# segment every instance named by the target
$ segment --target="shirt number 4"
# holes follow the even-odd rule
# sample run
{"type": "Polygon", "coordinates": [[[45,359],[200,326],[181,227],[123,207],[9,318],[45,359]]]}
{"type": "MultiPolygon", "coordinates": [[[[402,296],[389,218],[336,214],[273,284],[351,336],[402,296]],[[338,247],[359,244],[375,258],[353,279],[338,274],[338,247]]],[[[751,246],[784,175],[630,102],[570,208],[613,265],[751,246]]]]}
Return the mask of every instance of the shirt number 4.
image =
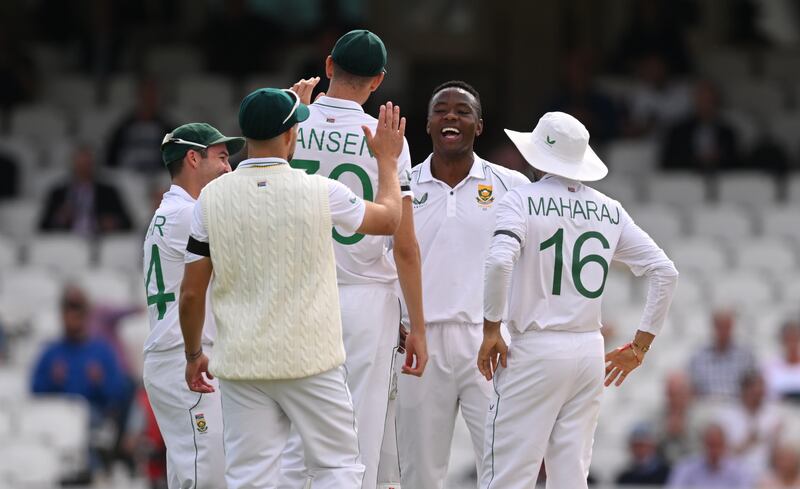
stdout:
{"type": "MultiPolygon", "coordinates": [[[[572,253],[573,261],[571,268],[573,281],[576,289],[582,296],[592,299],[600,297],[603,291],[608,273],[608,263],[602,256],[595,254],[590,254],[576,261],[574,259],[580,256],[581,250],[585,242],[590,239],[597,239],[602,245],[604,249],[609,249],[609,244],[607,240],[600,232],[590,231],[580,235],[575,242],[572,253]],[[603,271],[602,281],[599,288],[594,291],[588,290],[584,285],[581,278],[581,271],[588,264],[593,262],[599,264],[603,271]]],[[[552,291],[552,295],[560,295],[563,269],[563,242],[564,232],[563,228],[559,228],[554,235],[540,244],[540,252],[555,246],[555,262],[552,291]]]]}
{"type": "Polygon", "coordinates": [[[157,293],[154,295],[147,295],[147,302],[148,306],[156,304],[158,312],[158,320],[162,320],[167,310],[168,303],[175,301],[175,293],[166,293],[161,264],[159,248],[154,244],[151,249],[151,257],[145,283],[146,293],[149,293],[150,284],[153,274],[155,274],[157,293]]]}

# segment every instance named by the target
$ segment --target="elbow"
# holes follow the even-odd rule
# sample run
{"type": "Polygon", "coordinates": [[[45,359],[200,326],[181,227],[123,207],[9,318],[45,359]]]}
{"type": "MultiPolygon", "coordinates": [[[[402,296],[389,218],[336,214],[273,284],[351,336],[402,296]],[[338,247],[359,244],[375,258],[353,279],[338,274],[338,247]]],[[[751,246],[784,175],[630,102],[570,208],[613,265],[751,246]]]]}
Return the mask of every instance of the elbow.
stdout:
{"type": "Polygon", "coordinates": [[[396,262],[410,263],[411,262],[419,262],[419,249],[417,241],[414,239],[409,241],[402,240],[404,241],[395,240],[395,246],[394,244],[393,254],[396,262]]]}

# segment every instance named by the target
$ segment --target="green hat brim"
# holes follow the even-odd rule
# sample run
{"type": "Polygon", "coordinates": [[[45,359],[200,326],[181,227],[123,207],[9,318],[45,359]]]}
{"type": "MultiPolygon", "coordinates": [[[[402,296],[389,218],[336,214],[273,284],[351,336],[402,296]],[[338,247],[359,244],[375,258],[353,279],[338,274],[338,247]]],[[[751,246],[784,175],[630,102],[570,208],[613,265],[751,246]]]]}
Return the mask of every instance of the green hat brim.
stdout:
{"type": "Polygon", "coordinates": [[[240,137],[223,137],[208,144],[208,146],[211,146],[224,143],[228,151],[231,156],[237,153],[243,149],[246,143],[245,139],[240,137]]]}
{"type": "Polygon", "coordinates": [[[307,105],[300,103],[298,106],[296,113],[296,119],[298,123],[304,121],[308,119],[310,115],[310,111],[307,105]]]}

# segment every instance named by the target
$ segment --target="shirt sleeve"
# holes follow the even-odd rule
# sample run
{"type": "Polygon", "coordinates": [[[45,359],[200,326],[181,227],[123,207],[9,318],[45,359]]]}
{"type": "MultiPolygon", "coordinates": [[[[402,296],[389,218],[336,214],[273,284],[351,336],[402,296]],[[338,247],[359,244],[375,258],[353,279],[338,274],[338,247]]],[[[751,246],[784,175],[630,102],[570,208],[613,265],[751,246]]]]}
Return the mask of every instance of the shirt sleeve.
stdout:
{"type": "Polygon", "coordinates": [[[189,236],[189,242],[186,244],[185,263],[191,263],[208,256],[208,253],[200,254],[208,249],[209,241],[208,233],[201,201],[199,199],[194,205],[189,236]]]}
{"type": "Polygon", "coordinates": [[[519,206],[520,199],[516,192],[510,192],[499,202],[496,214],[496,226],[484,267],[484,318],[490,321],[499,321],[503,319],[514,265],[519,257],[526,238],[526,222],[525,217],[519,206]]]}
{"type": "Polygon", "coordinates": [[[678,272],[674,264],[646,232],[642,230],[620,206],[623,223],[623,229],[613,259],[627,265],[636,276],[646,276],[648,280],[648,290],[646,302],[639,328],[642,331],[657,335],[663,327],[672,299],[678,278],[678,272]]]}
{"type": "Polygon", "coordinates": [[[355,233],[362,223],[365,213],[366,205],[363,199],[357,196],[345,185],[335,180],[329,180],[329,204],[332,222],[334,226],[347,233],[355,233]]]}
{"type": "Polygon", "coordinates": [[[402,198],[408,197],[413,198],[413,192],[411,188],[411,172],[412,166],[409,147],[407,140],[404,139],[404,143],[402,151],[398,159],[398,176],[402,198]]]}

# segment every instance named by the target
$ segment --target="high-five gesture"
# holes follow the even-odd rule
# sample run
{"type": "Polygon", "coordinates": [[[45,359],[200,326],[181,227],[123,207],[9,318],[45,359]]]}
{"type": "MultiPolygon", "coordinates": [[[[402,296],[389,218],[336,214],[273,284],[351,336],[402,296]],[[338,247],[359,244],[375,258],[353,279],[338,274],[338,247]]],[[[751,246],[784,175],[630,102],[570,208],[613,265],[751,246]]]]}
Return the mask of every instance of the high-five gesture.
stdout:
{"type": "Polygon", "coordinates": [[[398,157],[403,149],[404,138],[406,125],[406,118],[400,116],[400,107],[395,105],[391,102],[387,102],[385,105],[381,105],[375,134],[366,126],[362,126],[368,146],[371,152],[380,164],[384,159],[393,161],[396,167],[398,157]]]}

